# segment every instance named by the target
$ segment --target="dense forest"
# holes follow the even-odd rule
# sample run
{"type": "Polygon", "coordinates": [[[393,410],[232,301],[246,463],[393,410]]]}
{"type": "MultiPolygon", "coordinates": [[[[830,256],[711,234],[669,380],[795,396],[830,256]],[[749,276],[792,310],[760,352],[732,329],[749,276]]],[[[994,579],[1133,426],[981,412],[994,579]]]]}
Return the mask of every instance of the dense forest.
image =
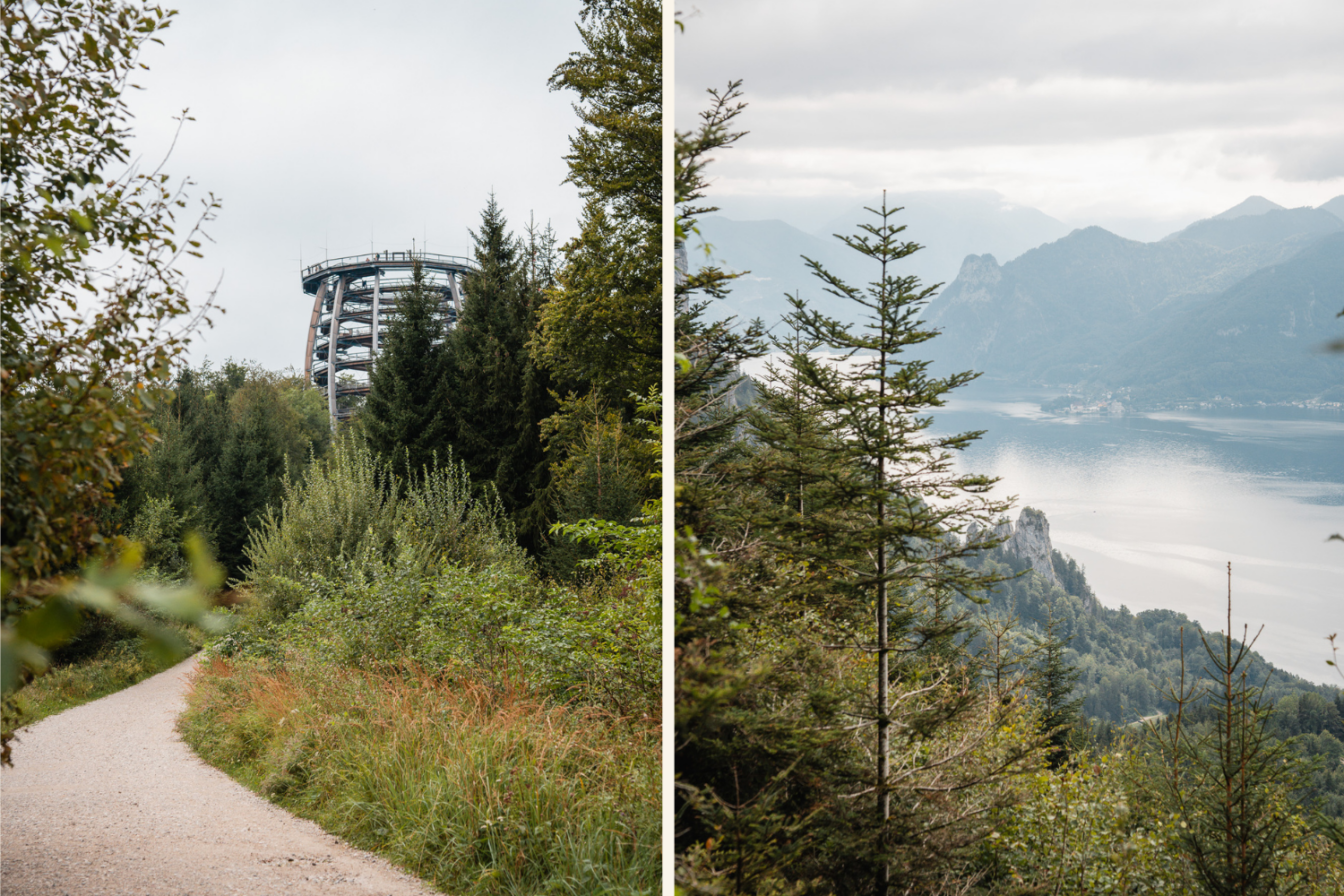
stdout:
{"type": "Polygon", "coordinates": [[[86,19],[54,9],[6,12],[6,32],[25,29],[34,52],[15,76],[37,92],[69,97],[69,122],[35,109],[5,146],[4,611],[5,761],[16,729],[62,706],[135,681],[206,645],[179,729],[199,755],[266,797],[453,893],[651,892],[661,881],[660,392],[662,8],[645,0],[588,0],[576,25],[581,44],[537,89],[568,92],[579,119],[565,160],[584,207],[575,238],[559,246],[549,227],[515,231],[492,195],[471,230],[474,260],[460,317],[445,329],[436,293],[419,270],[397,298],[362,408],[335,429],[321,393],[300,377],[242,361],[187,366],[186,345],[208,316],[187,302],[179,258],[196,253],[217,204],[210,200],[196,230],[173,226],[179,198],[146,179],[138,195],[104,178],[103,169],[126,158],[129,114],[118,96],[140,46],[168,26],[174,14],[152,6],[92,5],[86,19]],[[95,248],[125,249],[138,268],[109,284],[99,273],[95,248]],[[77,319],[75,291],[106,292],[105,318],[77,319]],[[46,64],[54,46],[75,62],[62,71],[46,64]],[[99,686],[55,696],[99,673],[99,686]]]}
{"type": "MultiPolygon", "coordinates": [[[[1055,551],[1048,555],[1049,578],[1012,550],[993,479],[959,472],[951,459],[978,435],[931,436],[931,414],[975,374],[933,375],[939,340],[921,314],[935,292],[902,272],[902,260],[918,250],[884,197],[841,243],[868,266],[860,287],[815,260],[803,259],[826,303],[822,311],[794,295],[781,321],[740,321],[715,317],[715,302],[730,292],[734,275],[711,264],[678,276],[676,698],[676,837],[678,885],[687,893],[1231,894],[1338,893],[1344,886],[1344,841],[1339,824],[1339,692],[1274,673],[1232,633],[1204,632],[1178,613],[1111,610],[1096,600],[1079,565],[1055,551]],[[765,375],[744,383],[740,364],[770,353],[765,375]]],[[[744,107],[738,84],[711,94],[698,128],[677,135],[678,238],[694,247],[699,216],[708,214],[706,165],[740,138],[732,123],[744,107]]]]}

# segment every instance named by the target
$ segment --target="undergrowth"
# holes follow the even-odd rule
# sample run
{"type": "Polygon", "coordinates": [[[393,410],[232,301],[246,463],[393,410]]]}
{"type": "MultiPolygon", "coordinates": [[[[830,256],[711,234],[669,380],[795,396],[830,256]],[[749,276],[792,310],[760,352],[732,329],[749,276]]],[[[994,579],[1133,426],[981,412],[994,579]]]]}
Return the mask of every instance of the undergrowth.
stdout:
{"type": "Polygon", "coordinates": [[[622,719],[594,705],[559,705],[518,681],[497,677],[487,685],[464,675],[431,674],[410,663],[374,671],[330,663],[302,653],[288,653],[280,663],[262,657],[212,658],[203,663],[180,725],[185,740],[204,758],[256,791],[359,846],[376,851],[448,892],[464,894],[619,893],[655,892],[660,882],[659,729],[648,720],[622,719]]]}
{"type": "Polygon", "coordinates": [[[184,737],[204,759],[270,799],[455,894],[653,893],[661,882],[659,575],[657,565],[615,555],[589,565],[575,583],[545,581],[520,549],[491,489],[475,495],[464,471],[450,458],[413,476],[398,476],[357,441],[345,440],[286,492],[280,507],[252,532],[245,589],[252,597],[235,616],[234,630],[211,644],[212,658],[203,663],[181,724],[184,737]]]}

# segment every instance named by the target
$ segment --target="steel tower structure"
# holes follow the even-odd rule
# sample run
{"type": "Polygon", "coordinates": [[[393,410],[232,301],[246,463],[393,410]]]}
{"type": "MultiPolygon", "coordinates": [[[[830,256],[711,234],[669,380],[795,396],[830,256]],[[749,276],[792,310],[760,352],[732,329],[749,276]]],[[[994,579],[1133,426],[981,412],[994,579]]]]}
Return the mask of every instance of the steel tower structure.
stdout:
{"type": "Polygon", "coordinates": [[[413,266],[417,262],[421,264],[427,281],[442,294],[441,313],[446,329],[452,328],[461,312],[464,299],[461,282],[463,275],[477,267],[474,260],[462,257],[410,252],[382,252],[329,260],[305,268],[301,273],[304,292],[314,297],[305,353],[305,378],[326,392],[332,422],[350,418],[358,398],[368,394],[368,377],[390,318],[396,315],[396,296],[411,283],[413,266]]]}

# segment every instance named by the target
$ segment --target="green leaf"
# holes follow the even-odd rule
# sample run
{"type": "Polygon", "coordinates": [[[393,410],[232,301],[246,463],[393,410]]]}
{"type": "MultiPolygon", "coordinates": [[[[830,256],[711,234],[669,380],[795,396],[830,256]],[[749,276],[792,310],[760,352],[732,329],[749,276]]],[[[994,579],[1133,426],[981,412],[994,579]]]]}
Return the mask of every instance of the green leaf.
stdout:
{"type": "Polygon", "coordinates": [[[81,616],[78,606],[60,596],[51,596],[39,606],[20,617],[14,628],[16,635],[43,649],[51,649],[65,643],[79,631],[81,616]]]}

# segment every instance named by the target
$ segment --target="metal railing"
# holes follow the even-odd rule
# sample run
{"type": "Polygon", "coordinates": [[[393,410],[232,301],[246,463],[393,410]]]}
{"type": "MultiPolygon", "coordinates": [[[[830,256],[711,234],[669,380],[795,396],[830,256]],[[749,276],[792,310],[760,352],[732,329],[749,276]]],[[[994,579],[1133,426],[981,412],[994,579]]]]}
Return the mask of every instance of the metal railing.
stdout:
{"type": "Polygon", "coordinates": [[[461,267],[476,269],[478,265],[473,258],[420,252],[401,251],[397,252],[387,251],[327,260],[304,268],[301,279],[307,280],[326,272],[342,268],[383,263],[409,264],[416,260],[434,265],[461,267]]]}

